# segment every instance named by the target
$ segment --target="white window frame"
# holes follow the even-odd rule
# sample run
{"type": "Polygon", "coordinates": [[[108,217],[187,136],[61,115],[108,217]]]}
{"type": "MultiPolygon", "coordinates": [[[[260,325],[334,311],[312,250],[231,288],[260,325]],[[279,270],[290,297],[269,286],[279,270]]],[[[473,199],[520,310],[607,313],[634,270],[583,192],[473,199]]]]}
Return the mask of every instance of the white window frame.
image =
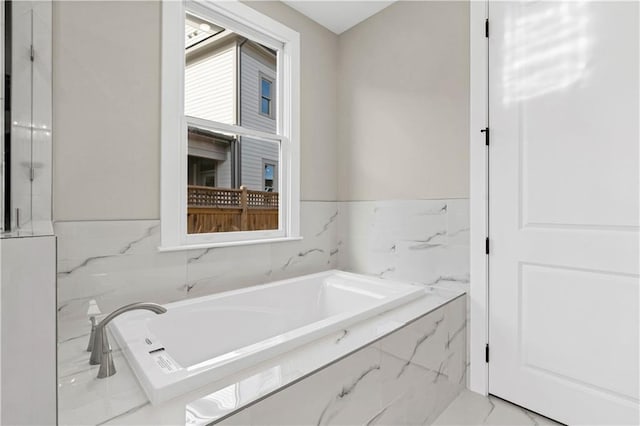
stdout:
{"type": "Polygon", "coordinates": [[[218,2],[207,0],[191,0],[184,2],[164,0],[162,4],[162,42],[161,139],[161,243],[159,250],[166,251],[274,242],[300,239],[299,227],[300,193],[299,99],[300,71],[300,40],[297,32],[237,1],[218,2]],[[279,179],[279,229],[266,231],[250,231],[198,234],[187,234],[187,126],[188,122],[205,129],[280,142],[279,179]],[[209,121],[184,116],[184,83],[185,67],[184,44],[184,25],[186,9],[241,35],[278,51],[276,85],[276,135],[217,122],[213,127],[209,121]]]}

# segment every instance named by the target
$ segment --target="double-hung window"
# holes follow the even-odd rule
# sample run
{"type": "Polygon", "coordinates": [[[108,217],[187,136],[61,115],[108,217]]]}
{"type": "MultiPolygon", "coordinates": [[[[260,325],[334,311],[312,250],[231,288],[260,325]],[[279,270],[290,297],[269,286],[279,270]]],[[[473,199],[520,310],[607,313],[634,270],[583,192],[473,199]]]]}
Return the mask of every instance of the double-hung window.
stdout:
{"type": "Polygon", "coordinates": [[[278,241],[299,238],[299,34],[238,1],[218,2],[200,0],[183,2],[163,2],[162,71],[161,249],[166,250],[278,241]]]}
{"type": "Polygon", "coordinates": [[[260,77],[260,113],[270,118],[273,118],[272,95],[272,90],[273,82],[268,78],[262,75],[260,77]]]}

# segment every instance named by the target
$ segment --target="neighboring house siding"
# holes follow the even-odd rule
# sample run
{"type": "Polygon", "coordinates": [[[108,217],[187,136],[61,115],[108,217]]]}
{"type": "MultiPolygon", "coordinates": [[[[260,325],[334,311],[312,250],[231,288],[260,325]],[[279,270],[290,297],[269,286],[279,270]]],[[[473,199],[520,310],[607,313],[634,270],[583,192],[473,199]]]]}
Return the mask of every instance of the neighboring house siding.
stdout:
{"type": "Polygon", "coordinates": [[[229,124],[234,124],[235,72],[235,47],[231,46],[214,55],[195,60],[186,66],[185,85],[185,111],[186,115],[229,124]]]}
{"type": "MultiPolygon", "coordinates": [[[[260,74],[272,79],[273,103],[275,109],[275,100],[276,88],[275,81],[276,75],[275,64],[270,64],[249,48],[243,47],[241,54],[241,101],[240,124],[244,127],[271,133],[276,133],[276,120],[259,114],[260,90],[260,74]]],[[[277,144],[247,137],[243,137],[241,141],[241,176],[242,184],[253,190],[264,190],[264,182],[263,178],[264,168],[264,161],[275,164],[279,172],[279,148],[277,144]]]]}
{"type": "Polygon", "coordinates": [[[230,149],[226,149],[226,160],[218,163],[216,169],[216,186],[223,188],[232,188],[231,171],[231,153],[230,149]]]}
{"type": "Polygon", "coordinates": [[[276,120],[265,116],[259,113],[260,91],[259,85],[260,73],[273,80],[274,102],[276,88],[275,81],[276,73],[275,66],[266,62],[251,50],[243,47],[241,55],[241,115],[240,120],[243,127],[259,130],[271,133],[275,133],[276,129],[276,120]]]}
{"type": "Polygon", "coordinates": [[[241,166],[242,184],[249,189],[263,191],[264,187],[263,173],[264,169],[263,160],[278,167],[279,148],[276,143],[259,140],[246,137],[241,138],[241,153],[242,161],[241,166]]]}

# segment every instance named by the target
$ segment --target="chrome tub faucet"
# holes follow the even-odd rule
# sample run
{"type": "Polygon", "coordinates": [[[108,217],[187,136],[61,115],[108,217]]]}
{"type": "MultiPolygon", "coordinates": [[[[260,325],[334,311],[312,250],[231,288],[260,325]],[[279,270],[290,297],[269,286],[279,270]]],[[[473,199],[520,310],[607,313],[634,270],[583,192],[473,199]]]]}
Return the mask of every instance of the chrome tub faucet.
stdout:
{"type": "Polygon", "coordinates": [[[94,319],[92,322],[92,331],[88,348],[91,352],[89,363],[92,365],[101,365],[98,373],[97,378],[104,378],[114,375],[116,372],[111,349],[105,327],[108,323],[116,317],[126,312],[137,310],[148,310],[158,314],[162,314],[168,311],[161,305],[153,303],[140,302],[127,305],[117,309],[105,317],[99,324],[95,325],[94,319]]]}

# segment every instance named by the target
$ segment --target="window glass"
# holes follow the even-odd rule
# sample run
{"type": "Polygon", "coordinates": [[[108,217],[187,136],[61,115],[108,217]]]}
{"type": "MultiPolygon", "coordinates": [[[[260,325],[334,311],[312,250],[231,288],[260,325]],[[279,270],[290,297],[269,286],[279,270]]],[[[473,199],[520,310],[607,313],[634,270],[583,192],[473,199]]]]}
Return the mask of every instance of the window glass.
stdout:
{"type": "Polygon", "coordinates": [[[276,164],[264,163],[264,177],[263,175],[264,182],[264,191],[273,192],[275,187],[275,183],[277,182],[276,164]]]}
{"type": "Polygon", "coordinates": [[[187,230],[188,234],[273,230],[279,229],[279,180],[277,174],[281,145],[276,135],[275,120],[264,120],[264,115],[273,117],[273,82],[277,77],[276,62],[277,52],[204,19],[187,12],[185,24],[185,113],[188,126],[187,185],[187,230]],[[220,124],[227,124],[275,135],[272,141],[239,132],[232,135],[222,130],[220,124]]]}
{"type": "Polygon", "coordinates": [[[262,97],[270,99],[271,97],[271,82],[263,78],[262,81],[262,97]]]}
{"type": "Polygon", "coordinates": [[[261,93],[261,97],[260,110],[261,114],[266,115],[270,117],[272,116],[272,99],[271,95],[272,89],[272,82],[264,77],[261,77],[261,88],[260,86],[261,93]]]}
{"type": "Polygon", "coordinates": [[[261,113],[266,115],[270,115],[270,102],[268,99],[262,98],[261,103],[261,113]]]}

